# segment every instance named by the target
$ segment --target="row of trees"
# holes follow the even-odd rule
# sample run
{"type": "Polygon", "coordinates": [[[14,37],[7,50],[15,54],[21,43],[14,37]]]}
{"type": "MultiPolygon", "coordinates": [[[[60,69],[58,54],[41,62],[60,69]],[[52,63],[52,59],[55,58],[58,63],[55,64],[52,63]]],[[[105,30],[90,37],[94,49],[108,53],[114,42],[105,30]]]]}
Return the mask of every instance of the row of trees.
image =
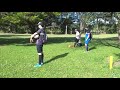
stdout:
{"type": "Polygon", "coordinates": [[[120,42],[120,12],[77,12],[79,13],[80,21],[78,24],[73,24],[73,23],[69,17],[66,16],[68,16],[69,12],[0,12],[0,29],[2,32],[19,33],[34,33],[37,29],[37,23],[40,21],[44,21],[44,23],[46,27],[47,32],[54,33],[65,33],[65,34],[69,33],[73,33],[73,29],[75,28],[79,28],[82,32],[86,26],[91,25],[92,32],[94,32],[98,34],[101,33],[118,33],[119,40],[120,42]],[[59,21],[58,16],[59,16],[64,13],[64,14],[66,17],[67,18],[61,18],[59,21]]]}
{"type": "MultiPolygon", "coordinates": [[[[78,26],[78,27],[82,32],[87,25],[91,26],[92,33],[93,32],[94,32],[98,34],[103,33],[118,33],[118,38],[120,43],[120,12],[79,12],[80,18],[80,22],[78,26]]],[[[68,21],[68,25],[70,24],[68,21]]],[[[70,18],[65,18],[68,19],[70,18]]]]}
{"type": "Polygon", "coordinates": [[[0,12],[0,19],[1,17],[0,22],[0,30],[4,32],[20,33],[34,33],[36,31],[37,27],[37,23],[40,21],[44,21],[45,24],[48,25],[54,20],[55,20],[55,18],[58,14],[59,16],[59,12],[0,12]]]}
{"type": "Polygon", "coordinates": [[[69,12],[1,12],[0,15],[0,30],[4,31],[2,32],[6,32],[23,33],[31,33],[35,32],[37,28],[36,26],[38,22],[44,20],[44,21],[50,30],[55,32],[56,31],[63,33],[67,33],[65,34],[72,32],[72,29],[75,28],[80,28],[78,29],[83,30],[89,23],[91,26],[95,33],[96,32],[101,32],[112,33],[116,33],[117,31],[117,24],[116,24],[114,19],[112,18],[117,17],[114,15],[119,13],[107,12],[79,12],[80,18],[80,23],[76,24],[73,24],[73,23],[69,17],[67,17],[67,16],[69,12]],[[67,18],[60,18],[62,19],[58,21],[58,19],[56,17],[63,13],[65,13],[66,17],[67,18]],[[103,19],[110,22],[109,24],[102,23],[99,19],[103,19]],[[58,29],[54,28],[56,27],[60,28],[58,29]],[[97,20],[96,22],[95,24],[95,20],[97,20]]]}

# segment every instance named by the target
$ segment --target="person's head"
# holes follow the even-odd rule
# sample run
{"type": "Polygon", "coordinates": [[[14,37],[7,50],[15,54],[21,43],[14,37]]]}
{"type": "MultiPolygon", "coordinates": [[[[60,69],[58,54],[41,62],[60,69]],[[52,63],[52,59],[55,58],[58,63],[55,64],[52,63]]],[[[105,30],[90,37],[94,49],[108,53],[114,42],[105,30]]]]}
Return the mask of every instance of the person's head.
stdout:
{"type": "Polygon", "coordinates": [[[87,28],[90,29],[93,27],[90,25],[88,25],[87,28]]]}
{"type": "Polygon", "coordinates": [[[44,27],[42,22],[39,22],[38,24],[38,28],[40,28],[40,29],[44,27]]]}
{"type": "Polygon", "coordinates": [[[85,33],[87,32],[88,28],[86,28],[84,29],[85,33]]]}
{"type": "Polygon", "coordinates": [[[87,26],[85,29],[86,30],[88,30],[87,26]]]}
{"type": "Polygon", "coordinates": [[[75,33],[77,30],[78,29],[75,29],[75,33]]]}
{"type": "Polygon", "coordinates": [[[89,33],[90,33],[90,30],[88,29],[84,32],[89,33]]]}

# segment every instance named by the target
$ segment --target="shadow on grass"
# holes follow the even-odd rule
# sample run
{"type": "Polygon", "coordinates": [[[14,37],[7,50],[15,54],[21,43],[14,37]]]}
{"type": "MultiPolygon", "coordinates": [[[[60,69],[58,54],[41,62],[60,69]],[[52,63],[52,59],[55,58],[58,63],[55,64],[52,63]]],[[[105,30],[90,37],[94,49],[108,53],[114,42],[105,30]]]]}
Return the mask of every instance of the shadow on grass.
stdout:
{"type": "Polygon", "coordinates": [[[34,45],[29,43],[29,38],[0,38],[0,45],[13,45],[11,44],[22,45],[26,46],[29,45],[27,46],[34,45]]]}
{"type": "Polygon", "coordinates": [[[97,48],[94,46],[92,47],[90,47],[89,50],[92,50],[97,48]]]}
{"type": "Polygon", "coordinates": [[[45,64],[50,63],[52,61],[56,60],[60,58],[62,58],[68,55],[68,53],[66,53],[56,56],[53,58],[43,63],[45,64]]]}
{"type": "Polygon", "coordinates": [[[74,42],[74,37],[52,37],[48,38],[48,44],[55,43],[61,43],[70,42],[74,42]]]}
{"type": "Polygon", "coordinates": [[[116,37],[111,37],[113,38],[109,38],[101,39],[99,41],[100,43],[105,46],[109,46],[114,47],[120,49],[120,44],[118,42],[118,38],[116,37]]]}
{"type": "Polygon", "coordinates": [[[3,35],[0,35],[0,37],[9,37],[20,36],[18,37],[30,36],[28,33],[28,35],[22,34],[7,34],[3,35]]]}
{"type": "MultiPolygon", "coordinates": [[[[34,43],[31,44],[29,41],[29,37],[24,38],[24,36],[29,36],[27,35],[3,35],[1,36],[0,34],[0,46],[3,45],[12,45],[13,44],[17,46],[32,46],[36,44],[34,43]],[[21,36],[19,37],[13,37],[15,36],[21,36]]],[[[118,38],[117,37],[114,37],[110,38],[103,38],[101,39],[97,38],[93,38],[90,43],[90,45],[95,46],[96,46],[96,47],[92,47],[91,50],[94,49],[96,49],[97,45],[98,46],[109,46],[113,47],[118,48],[120,49],[120,44],[117,43],[118,38]]],[[[75,37],[48,37],[48,40],[46,44],[61,43],[74,42],[75,37]]],[[[84,44],[84,37],[82,37],[81,39],[83,46],[84,44]]]]}
{"type": "MultiPolygon", "coordinates": [[[[32,44],[29,42],[30,38],[26,38],[20,37],[22,38],[18,37],[16,39],[13,34],[13,38],[11,35],[12,38],[10,38],[7,36],[0,38],[0,45],[10,45],[15,44],[17,46],[31,46],[35,44],[36,43],[32,43],[32,44]]],[[[70,42],[74,42],[74,37],[49,37],[47,43],[46,44],[60,43],[70,42]]]]}
{"type": "Polygon", "coordinates": [[[116,54],[115,54],[120,60],[120,53],[116,54]]]}

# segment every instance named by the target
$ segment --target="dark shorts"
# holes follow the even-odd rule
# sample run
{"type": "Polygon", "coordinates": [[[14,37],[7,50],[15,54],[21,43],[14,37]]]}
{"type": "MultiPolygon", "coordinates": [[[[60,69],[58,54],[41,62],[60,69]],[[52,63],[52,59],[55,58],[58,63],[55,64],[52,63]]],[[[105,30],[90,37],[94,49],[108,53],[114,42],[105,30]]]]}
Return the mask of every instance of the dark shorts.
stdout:
{"type": "Polygon", "coordinates": [[[78,43],[79,41],[79,39],[75,38],[75,42],[78,43]]]}
{"type": "Polygon", "coordinates": [[[37,49],[38,54],[39,53],[42,53],[43,51],[43,45],[36,45],[37,49]]]}

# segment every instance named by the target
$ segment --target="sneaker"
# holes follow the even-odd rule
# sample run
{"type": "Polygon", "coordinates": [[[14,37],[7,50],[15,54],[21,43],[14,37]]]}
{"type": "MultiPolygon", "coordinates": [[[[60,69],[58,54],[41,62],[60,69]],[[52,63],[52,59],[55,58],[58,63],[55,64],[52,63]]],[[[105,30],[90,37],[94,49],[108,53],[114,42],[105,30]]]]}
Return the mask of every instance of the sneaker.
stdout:
{"type": "Polygon", "coordinates": [[[37,64],[33,67],[41,67],[41,64],[37,64]]]}
{"type": "Polygon", "coordinates": [[[40,64],[43,65],[43,63],[40,64]]]}
{"type": "Polygon", "coordinates": [[[84,53],[87,53],[91,51],[89,51],[84,51],[84,53]]]}

